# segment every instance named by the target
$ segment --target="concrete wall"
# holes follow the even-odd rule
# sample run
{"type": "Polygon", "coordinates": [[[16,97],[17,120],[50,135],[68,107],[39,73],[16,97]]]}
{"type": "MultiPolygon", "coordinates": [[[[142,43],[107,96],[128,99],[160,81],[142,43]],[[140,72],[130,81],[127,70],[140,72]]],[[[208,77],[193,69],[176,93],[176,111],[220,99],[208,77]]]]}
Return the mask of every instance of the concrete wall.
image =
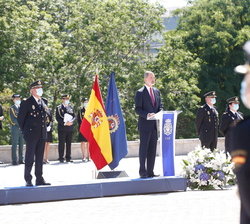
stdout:
{"type": "MultiPolygon", "coordinates": [[[[196,147],[200,145],[200,143],[199,139],[195,138],[196,139],[176,139],[175,142],[175,154],[178,155],[185,155],[196,148],[196,147]]],[[[13,162],[11,160],[11,146],[9,145],[3,145],[1,146],[0,147],[0,161],[7,163],[13,162]]],[[[138,157],[139,145],[139,141],[128,141],[128,153],[126,157],[138,157]]],[[[80,147],[80,143],[72,143],[72,159],[75,160],[83,158],[81,152],[80,147]]],[[[49,160],[53,161],[58,159],[58,144],[51,144],[50,147],[49,156],[49,160]]],[[[217,149],[224,150],[224,138],[219,138],[218,141],[218,145],[217,149]]],[[[157,155],[159,155],[159,143],[158,141],[157,151],[157,155]]],[[[25,151],[25,145],[24,147],[24,153],[25,151]]]]}

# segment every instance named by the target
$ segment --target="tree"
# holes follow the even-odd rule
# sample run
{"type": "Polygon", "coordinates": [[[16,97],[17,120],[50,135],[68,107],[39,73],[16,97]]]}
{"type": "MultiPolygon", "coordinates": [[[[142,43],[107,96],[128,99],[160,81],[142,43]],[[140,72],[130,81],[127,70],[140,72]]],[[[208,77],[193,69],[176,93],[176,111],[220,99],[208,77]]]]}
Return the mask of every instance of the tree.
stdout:
{"type": "Polygon", "coordinates": [[[165,98],[168,108],[184,108],[179,120],[177,131],[177,137],[184,137],[186,138],[195,136],[194,119],[198,104],[202,100],[202,104],[204,101],[204,93],[215,90],[218,96],[216,105],[220,114],[224,113],[226,101],[230,97],[239,95],[240,83],[242,77],[234,73],[234,67],[239,64],[244,64],[244,57],[242,47],[245,41],[248,40],[250,32],[250,17],[248,11],[250,5],[249,1],[239,0],[197,0],[188,2],[192,3],[187,7],[175,11],[173,15],[179,17],[177,29],[165,35],[166,44],[160,51],[157,60],[157,67],[159,71],[165,71],[165,77],[160,79],[167,89],[165,98]],[[180,93],[186,92],[186,96],[180,93]]]}
{"type": "MultiPolygon", "coordinates": [[[[108,77],[111,72],[115,70],[117,86],[120,92],[122,106],[125,112],[125,118],[129,123],[133,124],[135,120],[135,112],[125,106],[133,104],[134,86],[129,86],[131,82],[131,77],[136,78],[139,74],[143,74],[145,56],[148,44],[154,32],[161,31],[163,27],[161,17],[164,11],[162,6],[149,4],[147,0],[66,0],[57,0],[53,1],[47,0],[28,1],[24,0],[0,0],[0,32],[1,36],[0,59],[0,73],[3,77],[0,87],[1,91],[7,86],[25,97],[29,96],[28,85],[36,79],[44,80],[45,97],[48,98],[50,107],[55,110],[56,105],[60,103],[60,93],[67,93],[72,95],[71,102],[78,108],[83,97],[87,97],[90,93],[94,75],[99,74],[103,96],[107,93],[108,77]]],[[[135,130],[127,124],[129,138],[134,135],[135,130]]]]}

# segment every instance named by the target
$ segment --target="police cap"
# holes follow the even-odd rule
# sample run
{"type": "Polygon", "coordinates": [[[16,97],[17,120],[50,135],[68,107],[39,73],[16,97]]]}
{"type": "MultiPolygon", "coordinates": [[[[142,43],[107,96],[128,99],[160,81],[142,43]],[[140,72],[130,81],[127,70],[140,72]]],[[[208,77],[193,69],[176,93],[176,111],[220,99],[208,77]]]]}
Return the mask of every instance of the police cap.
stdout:
{"type": "Polygon", "coordinates": [[[237,73],[241,74],[245,74],[249,72],[250,72],[250,40],[248,41],[244,44],[243,49],[244,50],[246,55],[246,60],[247,58],[245,65],[239,65],[236,67],[235,67],[234,71],[237,73]]]}
{"type": "Polygon", "coordinates": [[[227,100],[227,104],[235,103],[239,103],[239,97],[235,96],[233,97],[232,97],[228,99],[227,100]]]}
{"type": "Polygon", "coordinates": [[[39,79],[39,81],[34,82],[31,84],[30,84],[29,88],[31,89],[35,88],[42,87],[42,83],[39,79]]]}
{"type": "Polygon", "coordinates": [[[22,97],[18,94],[13,94],[12,97],[13,99],[17,98],[21,98],[22,97]]]}
{"type": "Polygon", "coordinates": [[[204,94],[205,99],[207,97],[217,97],[216,94],[216,92],[215,91],[211,91],[209,92],[204,94]]]}
{"type": "Polygon", "coordinates": [[[60,97],[63,99],[69,99],[70,97],[70,95],[66,94],[64,94],[60,97]]]}

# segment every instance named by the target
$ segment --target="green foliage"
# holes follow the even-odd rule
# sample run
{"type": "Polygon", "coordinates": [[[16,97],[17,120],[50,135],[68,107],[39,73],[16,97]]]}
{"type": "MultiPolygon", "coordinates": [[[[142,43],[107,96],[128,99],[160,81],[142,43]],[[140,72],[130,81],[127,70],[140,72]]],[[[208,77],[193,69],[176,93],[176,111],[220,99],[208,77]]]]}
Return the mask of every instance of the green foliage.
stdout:
{"type": "Polygon", "coordinates": [[[234,74],[234,67],[239,64],[244,64],[244,56],[242,48],[243,44],[249,39],[249,33],[250,17],[248,11],[250,5],[250,1],[222,0],[200,0],[198,1],[192,1],[192,6],[176,11],[176,15],[180,15],[178,30],[177,28],[176,34],[185,32],[186,34],[183,42],[187,51],[191,52],[192,55],[200,60],[199,82],[198,86],[201,90],[198,96],[203,99],[203,94],[214,89],[216,91],[218,96],[216,105],[221,115],[225,109],[226,99],[239,94],[240,84],[242,77],[234,74]]]}
{"type": "Polygon", "coordinates": [[[108,81],[110,72],[115,70],[117,83],[127,125],[128,139],[132,139],[137,131],[135,127],[136,119],[133,107],[136,87],[131,85],[131,79],[142,80],[141,75],[144,69],[148,45],[153,33],[163,29],[161,16],[165,11],[162,6],[150,4],[147,0],[73,0],[69,1],[61,0],[38,0],[34,1],[12,0],[0,0],[0,77],[0,91],[7,87],[25,97],[29,96],[28,85],[39,78],[44,82],[44,95],[49,101],[49,106],[55,111],[56,106],[61,103],[60,95],[64,93],[72,95],[71,102],[77,109],[80,105],[82,98],[90,96],[94,75],[98,74],[104,100],[107,92],[108,81]]]}
{"type": "MultiPolygon", "coordinates": [[[[175,11],[174,15],[179,17],[179,21],[177,29],[166,34],[165,39],[166,44],[160,51],[155,64],[158,73],[162,75],[161,79],[165,104],[165,109],[175,109],[184,111],[179,117],[177,128],[177,137],[182,138],[186,138],[195,137],[194,117],[198,106],[204,103],[204,93],[215,90],[218,96],[216,105],[220,115],[224,112],[227,99],[233,96],[239,96],[240,84],[242,77],[234,73],[234,68],[236,65],[243,64],[245,59],[242,48],[243,44],[249,39],[250,29],[250,17],[248,12],[250,5],[250,1],[224,0],[193,0],[189,6],[175,11]]],[[[241,109],[245,114],[249,113],[242,104],[241,109]]]]}

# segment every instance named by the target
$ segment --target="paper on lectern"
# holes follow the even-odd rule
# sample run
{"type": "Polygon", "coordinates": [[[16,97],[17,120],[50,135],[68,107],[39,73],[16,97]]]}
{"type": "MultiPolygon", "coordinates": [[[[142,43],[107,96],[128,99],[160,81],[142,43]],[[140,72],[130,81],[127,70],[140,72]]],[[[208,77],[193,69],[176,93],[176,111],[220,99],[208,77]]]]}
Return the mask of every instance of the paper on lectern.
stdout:
{"type": "Polygon", "coordinates": [[[164,111],[159,111],[159,112],[150,117],[147,118],[147,120],[157,120],[161,119],[162,115],[162,112],[164,111]]]}

